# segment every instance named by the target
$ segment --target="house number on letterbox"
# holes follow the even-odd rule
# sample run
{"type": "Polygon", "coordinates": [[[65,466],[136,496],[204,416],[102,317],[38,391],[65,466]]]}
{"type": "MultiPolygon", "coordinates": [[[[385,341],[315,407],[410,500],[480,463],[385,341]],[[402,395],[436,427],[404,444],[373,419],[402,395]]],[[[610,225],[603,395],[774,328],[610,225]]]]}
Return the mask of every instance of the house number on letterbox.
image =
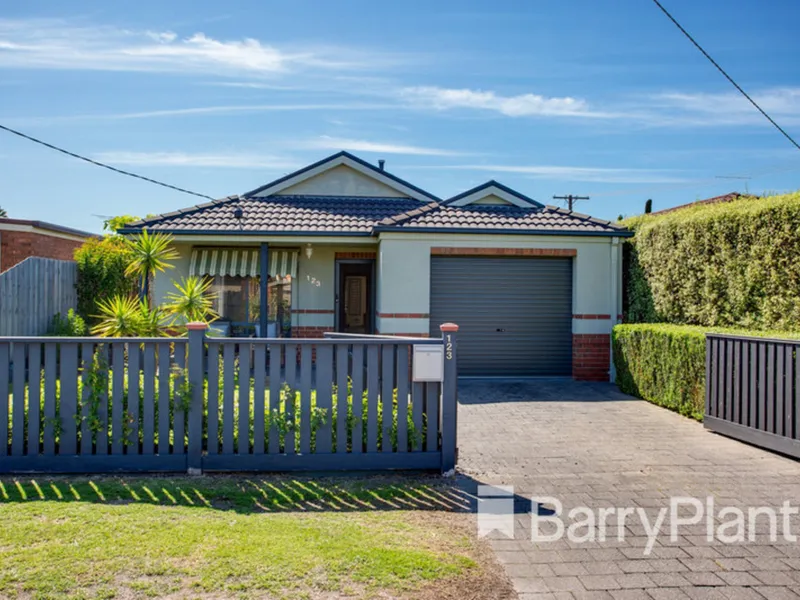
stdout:
{"type": "Polygon", "coordinates": [[[444,350],[443,346],[426,345],[413,345],[413,381],[418,382],[439,382],[443,381],[444,360],[444,350]]]}

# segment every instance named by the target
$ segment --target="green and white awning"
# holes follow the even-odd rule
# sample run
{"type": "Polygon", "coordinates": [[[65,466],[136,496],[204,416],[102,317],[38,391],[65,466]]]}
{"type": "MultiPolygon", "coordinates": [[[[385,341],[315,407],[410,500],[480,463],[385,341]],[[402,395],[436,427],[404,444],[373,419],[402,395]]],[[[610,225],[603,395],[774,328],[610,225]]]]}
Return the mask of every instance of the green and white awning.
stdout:
{"type": "MultiPolygon", "coordinates": [[[[197,248],[192,251],[190,266],[190,274],[196,276],[231,276],[254,277],[260,275],[260,250],[256,248],[197,248]]],[[[286,278],[287,276],[296,277],[299,251],[295,250],[270,249],[268,274],[272,277],[286,278]]]]}

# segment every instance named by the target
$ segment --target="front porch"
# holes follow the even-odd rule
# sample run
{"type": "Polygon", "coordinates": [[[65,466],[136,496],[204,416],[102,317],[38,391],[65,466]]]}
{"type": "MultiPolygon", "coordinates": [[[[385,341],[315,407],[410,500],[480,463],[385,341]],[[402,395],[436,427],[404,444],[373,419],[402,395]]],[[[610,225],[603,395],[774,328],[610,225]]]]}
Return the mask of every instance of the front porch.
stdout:
{"type": "Polygon", "coordinates": [[[376,332],[377,293],[376,244],[351,245],[338,242],[303,241],[297,244],[281,240],[260,242],[253,244],[227,242],[209,243],[203,240],[196,243],[177,242],[175,246],[180,256],[175,270],[156,276],[153,295],[158,303],[172,285],[171,281],[190,276],[209,277],[212,281],[212,291],[215,295],[214,309],[221,317],[212,324],[211,335],[242,338],[256,337],[283,338],[321,337],[323,333],[332,331],[357,334],[371,334],[376,332]]]}

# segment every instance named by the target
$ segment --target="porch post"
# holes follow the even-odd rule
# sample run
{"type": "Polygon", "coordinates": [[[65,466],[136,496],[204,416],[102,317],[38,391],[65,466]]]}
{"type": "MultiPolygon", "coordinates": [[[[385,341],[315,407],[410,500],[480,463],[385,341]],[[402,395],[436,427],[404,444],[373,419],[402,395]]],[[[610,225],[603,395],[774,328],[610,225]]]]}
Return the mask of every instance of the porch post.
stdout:
{"type": "Polygon", "coordinates": [[[260,248],[260,304],[259,321],[261,337],[268,337],[268,276],[269,247],[267,242],[262,242],[260,248]]]}

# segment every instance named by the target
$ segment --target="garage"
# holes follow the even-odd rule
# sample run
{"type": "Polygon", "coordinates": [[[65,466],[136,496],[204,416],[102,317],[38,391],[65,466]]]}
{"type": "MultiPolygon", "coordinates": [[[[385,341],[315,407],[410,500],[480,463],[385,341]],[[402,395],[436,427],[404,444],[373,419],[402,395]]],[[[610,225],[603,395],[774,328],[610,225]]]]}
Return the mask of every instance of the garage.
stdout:
{"type": "Polygon", "coordinates": [[[447,321],[459,324],[458,360],[459,372],[462,376],[570,376],[572,371],[572,276],[573,262],[571,258],[557,257],[431,256],[430,278],[430,336],[440,336],[439,325],[447,321]]]}

